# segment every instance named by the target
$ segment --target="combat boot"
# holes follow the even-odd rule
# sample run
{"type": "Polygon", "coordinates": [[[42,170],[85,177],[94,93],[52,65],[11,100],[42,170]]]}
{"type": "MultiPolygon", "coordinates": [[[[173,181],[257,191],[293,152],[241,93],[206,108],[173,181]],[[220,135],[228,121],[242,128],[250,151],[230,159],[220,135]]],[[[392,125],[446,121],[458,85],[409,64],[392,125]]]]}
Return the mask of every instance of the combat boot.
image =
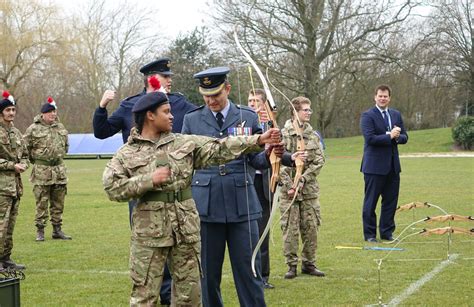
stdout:
{"type": "Polygon", "coordinates": [[[44,238],[44,228],[37,228],[37,232],[36,241],[42,241],[46,240],[44,238]]]}
{"type": "Polygon", "coordinates": [[[25,265],[21,264],[17,264],[9,257],[11,256],[4,256],[0,262],[4,269],[6,269],[10,268],[16,270],[23,270],[27,267],[25,265]]]}
{"type": "Polygon", "coordinates": [[[290,265],[288,271],[285,275],[284,278],[287,279],[294,279],[297,275],[297,266],[294,266],[290,265]]]}
{"type": "Polygon", "coordinates": [[[302,274],[306,274],[319,277],[324,277],[325,275],[325,273],[319,270],[314,264],[310,263],[303,263],[302,266],[302,271],[301,269],[302,274]]]}
{"type": "Polygon", "coordinates": [[[61,229],[61,225],[53,225],[53,229],[52,238],[55,239],[67,240],[71,240],[72,238],[71,236],[67,236],[61,229]]]}

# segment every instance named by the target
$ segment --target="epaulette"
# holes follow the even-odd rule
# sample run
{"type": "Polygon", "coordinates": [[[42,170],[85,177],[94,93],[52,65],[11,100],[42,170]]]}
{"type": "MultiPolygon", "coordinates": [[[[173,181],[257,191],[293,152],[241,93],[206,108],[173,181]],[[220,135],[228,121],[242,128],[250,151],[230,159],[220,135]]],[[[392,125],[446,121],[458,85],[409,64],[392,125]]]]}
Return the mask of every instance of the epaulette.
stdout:
{"type": "Polygon", "coordinates": [[[184,94],[180,92],[172,92],[168,94],[175,95],[184,96],[184,94]]]}
{"type": "Polygon", "coordinates": [[[189,114],[195,112],[204,108],[205,106],[206,105],[203,105],[199,106],[196,108],[187,112],[186,114],[189,114]]]}

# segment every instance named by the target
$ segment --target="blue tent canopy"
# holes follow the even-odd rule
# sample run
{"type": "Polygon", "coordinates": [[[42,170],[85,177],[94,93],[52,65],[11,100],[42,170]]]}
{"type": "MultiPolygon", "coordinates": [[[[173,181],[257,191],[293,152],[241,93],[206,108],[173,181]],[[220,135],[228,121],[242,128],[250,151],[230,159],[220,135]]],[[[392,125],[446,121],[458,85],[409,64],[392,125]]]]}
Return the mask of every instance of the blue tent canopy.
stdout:
{"type": "Polygon", "coordinates": [[[93,134],[89,133],[89,134],[68,134],[69,146],[68,155],[113,155],[123,144],[122,135],[119,133],[113,136],[103,140],[95,138],[93,134]]]}

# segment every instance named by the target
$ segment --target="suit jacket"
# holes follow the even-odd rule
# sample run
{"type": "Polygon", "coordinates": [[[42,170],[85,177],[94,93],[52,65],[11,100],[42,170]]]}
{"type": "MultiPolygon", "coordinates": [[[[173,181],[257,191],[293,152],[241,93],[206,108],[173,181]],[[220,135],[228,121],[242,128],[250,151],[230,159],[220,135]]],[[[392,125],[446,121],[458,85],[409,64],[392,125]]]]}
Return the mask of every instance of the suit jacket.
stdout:
{"type": "MultiPolygon", "coordinates": [[[[192,192],[202,221],[219,223],[234,222],[241,222],[260,218],[262,210],[254,187],[253,174],[255,169],[267,169],[270,164],[264,152],[256,154],[249,154],[241,156],[225,165],[210,167],[206,169],[196,171],[192,183],[192,192]]],[[[255,112],[249,108],[236,105],[229,101],[230,108],[222,128],[219,127],[213,114],[207,106],[202,106],[186,114],[184,118],[182,133],[202,135],[219,138],[228,137],[227,129],[242,125],[252,128],[252,134],[261,133],[261,129],[255,112]]]]}
{"type": "Polygon", "coordinates": [[[408,136],[404,127],[402,117],[400,112],[394,109],[388,109],[391,120],[392,127],[397,126],[401,128],[401,132],[398,140],[391,139],[389,134],[386,134],[385,122],[381,113],[375,106],[362,114],[361,118],[360,125],[364,139],[364,152],[361,167],[361,172],[369,174],[384,175],[388,174],[391,169],[393,160],[393,168],[396,173],[402,172],[401,171],[398,149],[398,144],[405,144],[408,140],[408,136]]]}
{"type": "MultiPolygon", "coordinates": [[[[130,134],[130,130],[135,124],[132,109],[135,103],[146,94],[145,89],[144,91],[134,96],[129,97],[123,100],[115,111],[108,118],[108,112],[106,108],[97,107],[94,113],[93,124],[94,136],[99,139],[104,139],[114,135],[118,132],[122,131],[123,142],[126,143],[130,134]]],[[[167,94],[171,107],[171,112],[174,117],[173,123],[172,132],[176,133],[180,133],[182,128],[182,122],[185,114],[190,111],[196,108],[196,106],[190,102],[180,93],[171,93],[167,94]]]]}
{"type": "MultiPolygon", "coordinates": [[[[270,186],[269,186],[271,178],[272,173],[271,169],[271,165],[269,168],[260,170],[262,177],[263,190],[265,197],[268,201],[273,202],[273,193],[270,193],[270,186]]],[[[282,156],[281,159],[281,165],[287,166],[290,167],[295,167],[295,163],[291,159],[291,153],[285,151],[282,156]]],[[[255,178],[255,174],[252,174],[253,178],[255,178]]]]}

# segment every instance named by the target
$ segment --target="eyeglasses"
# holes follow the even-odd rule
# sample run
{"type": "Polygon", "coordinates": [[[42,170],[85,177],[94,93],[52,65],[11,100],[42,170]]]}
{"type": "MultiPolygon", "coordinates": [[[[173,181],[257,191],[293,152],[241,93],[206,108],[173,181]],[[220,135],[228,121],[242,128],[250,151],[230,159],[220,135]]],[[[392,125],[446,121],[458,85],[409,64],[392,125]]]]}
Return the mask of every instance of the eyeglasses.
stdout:
{"type": "Polygon", "coordinates": [[[309,109],[302,109],[301,111],[305,113],[311,113],[309,114],[313,113],[313,110],[308,108],[309,109]]]}

